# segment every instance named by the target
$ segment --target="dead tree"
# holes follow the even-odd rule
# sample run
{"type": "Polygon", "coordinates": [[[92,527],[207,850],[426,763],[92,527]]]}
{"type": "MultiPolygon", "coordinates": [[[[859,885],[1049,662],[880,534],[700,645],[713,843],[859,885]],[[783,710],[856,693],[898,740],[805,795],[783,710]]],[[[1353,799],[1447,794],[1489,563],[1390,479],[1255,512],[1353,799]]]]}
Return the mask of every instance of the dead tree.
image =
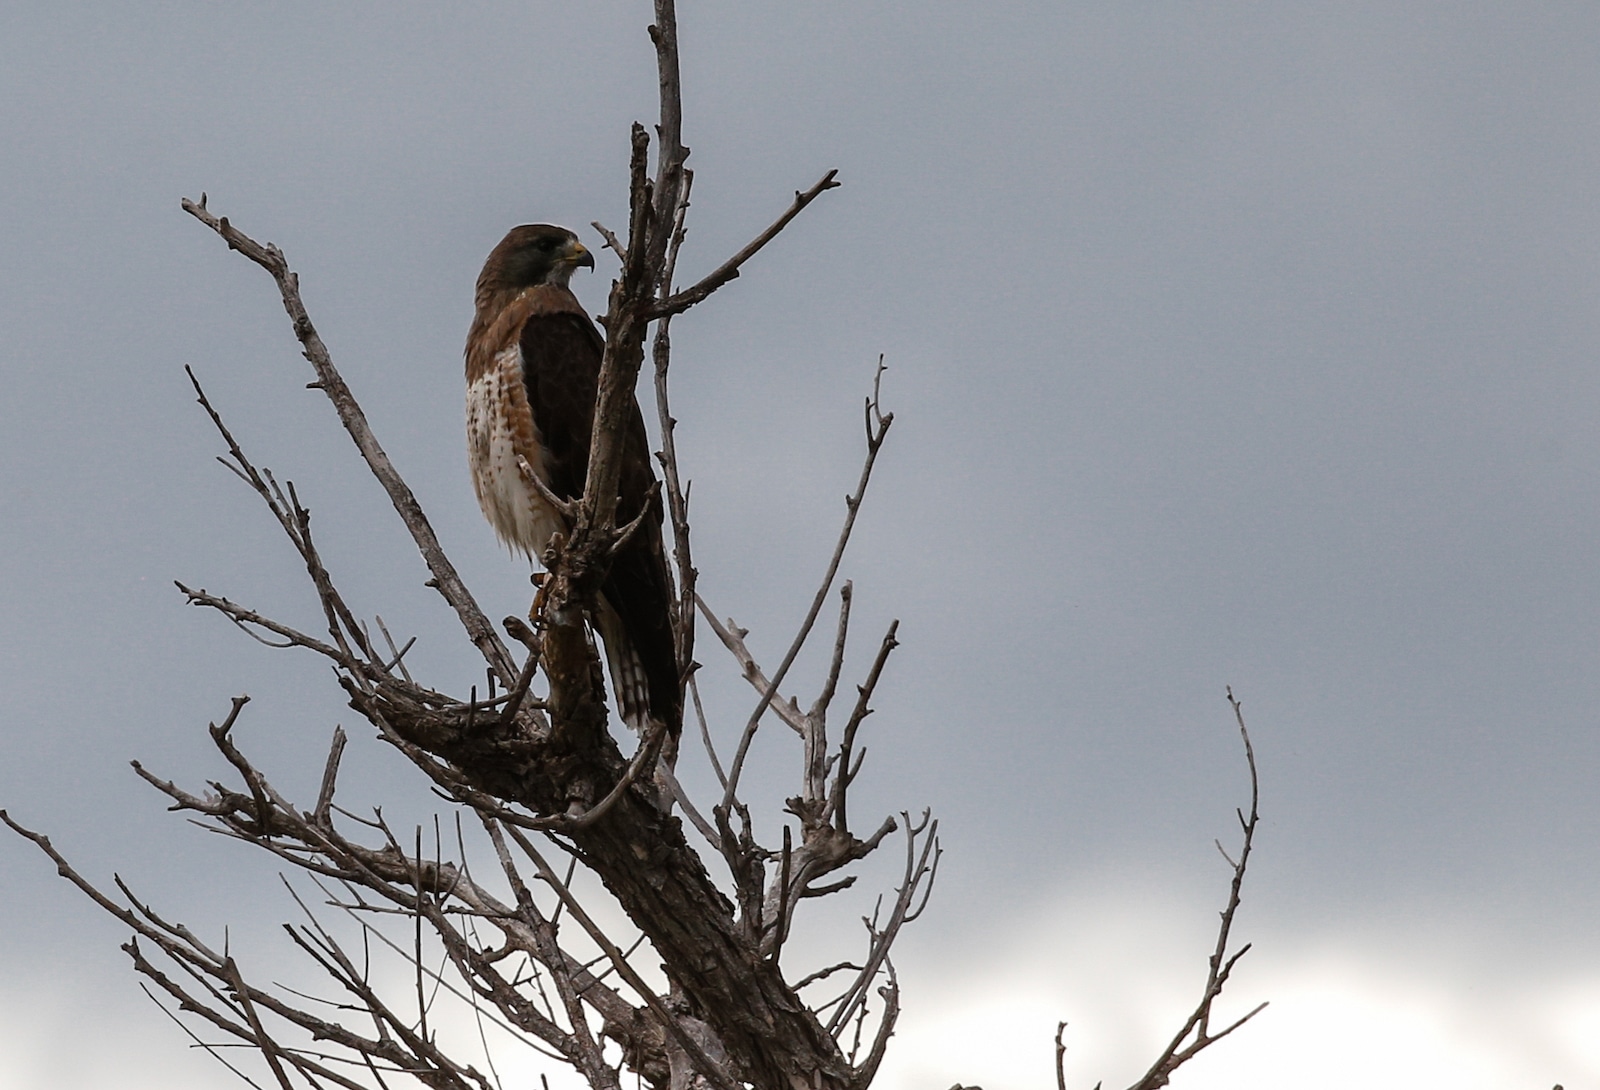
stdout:
{"type": "MultiPolygon", "coordinates": [[[[513,616],[494,627],[443,552],[419,503],[383,451],[307,313],[287,259],[195,201],[182,208],[272,276],[315,378],[412,537],[439,592],[486,663],[486,691],[447,695],[414,678],[388,629],[347,601],[318,551],[299,492],[250,460],[193,376],[196,395],[228,447],[224,463],[260,497],[298,553],[322,606],[321,636],[215,594],[178,584],[191,603],[216,611],[257,638],[330,660],[351,707],[418,770],[451,813],[424,836],[335,802],[345,733],[336,728],[316,799],[292,801],[251,761],[233,733],[248,698],[241,696],[209,735],[236,778],[195,793],[133,765],[178,810],[278,858],[305,920],[284,930],[326,981],[321,996],[258,981],[228,951],[168,919],[119,880],[115,897],[90,884],[44,837],[0,816],[52,858],[63,875],[134,933],[124,948],[155,999],[187,1016],[184,1029],[231,1067],[229,1046],[256,1051],[278,1087],[388,1087],[409,1078],[431,1088],[498,1090],[496,1056],[521,1046],[571,1068],[596,1090],[621,1087],[626,1072],[654,1088],[863,1090],[875,1077],[901,1006],[890,947],[924,907],[939,864],[938,824],[925,812],[856,825],[848,797],[862,766],[861,732],[897,636],[897,622],[884,631],[841,717],[833,704],[846,671],[852,587],[837,574],[893,417],[880,406],[881,361],[864,406],[865,458],[825,575],[784,657],[770,672],[755,660],[735,622],[717,617],[697,595],[686,488],[677,461],[668,386],[672,318],[711,296],[837,180],[828,170],[742,249],[685,289],[674,280],[693,178],[683,141],[673,0],[653,0],[661,111],[654,145],[642,124],[632,127],[628,222],[621,236],[595,223],[620,265],[603,319],[605,348],[586,485],[566,536],[550,554],[534,627],[513,616]],[[720,796],[697,802],[683,792],[657,733],[631,741],[612,732],[596,645],[586,623],[616,542],[617,453],[648,343],[660,428],[664,493],[673,533],[675,644],[690,706],[699,711],[694,658],[700,616],[756,694],[751,714],[731,733],[695,717],[720,796]],[[896,841],[904,852],[899,882],[866,917],[858,956],[806,972],[785,972],[780,956],[806,902],[851,888],[851,864],[896,841]],[[760,844],[740,780],[761,726],[774,722],[799,738],[799,792],[783,802],[782,844],[760,844]],[[787,692],[791,668],[835,594],[839,605],[826,677],[808,707],[787,692]],[[598,896],[607,896],[633,929],[598,923],[598,896]],[[603,886],[579,896],[578,867],[603,886]],[[385,956],[408,983],[395,991],[385,956]]],[[[1179,1064],[1237,1026],[1212,1034],[1209,1010],[1239,955],[1227,946],[1256,821],[1253,802],[1202,1004],[1137,1088],[1161,1087],[1179,1064]]]]}

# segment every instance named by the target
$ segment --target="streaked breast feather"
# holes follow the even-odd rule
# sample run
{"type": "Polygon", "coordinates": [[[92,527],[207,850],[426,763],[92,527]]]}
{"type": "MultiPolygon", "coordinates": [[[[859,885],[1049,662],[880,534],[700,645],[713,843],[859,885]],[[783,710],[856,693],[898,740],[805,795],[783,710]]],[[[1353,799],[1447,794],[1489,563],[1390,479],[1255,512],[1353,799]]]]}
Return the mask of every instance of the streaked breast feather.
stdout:
{"type": "Polygon", "coordinates": [[[541,437],[531,412],[523,382],[520,349],[514,341],[496,354],[491,363],[469,381],[466,398],[466,416],[469,458],[474,487],[481,508],[501,540],[510,547],[536,558],[542,555],[554,533],[565,530],[563,519],[525,478],[517,460],[521,456],[542,480],[548,481],[541,437]]]}

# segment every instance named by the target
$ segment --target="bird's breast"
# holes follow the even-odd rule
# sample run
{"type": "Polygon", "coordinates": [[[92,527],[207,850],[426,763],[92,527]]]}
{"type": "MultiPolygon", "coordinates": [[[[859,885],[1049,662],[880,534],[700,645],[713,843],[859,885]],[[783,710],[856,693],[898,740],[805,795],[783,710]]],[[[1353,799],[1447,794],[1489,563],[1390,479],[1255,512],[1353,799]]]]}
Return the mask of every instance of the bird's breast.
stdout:
{"type": "Polygon", "coordinates": [[[465,403],[469,460],[476,494],[482,511],[503,542],[533,557],[541,557],[555,532],[566,532],[565,521],[527,479],[519,458],[548,485],[544,445],[523,384],[521,351],[514,342],[495,356],[492,364],[469,381],[465,403]]]}

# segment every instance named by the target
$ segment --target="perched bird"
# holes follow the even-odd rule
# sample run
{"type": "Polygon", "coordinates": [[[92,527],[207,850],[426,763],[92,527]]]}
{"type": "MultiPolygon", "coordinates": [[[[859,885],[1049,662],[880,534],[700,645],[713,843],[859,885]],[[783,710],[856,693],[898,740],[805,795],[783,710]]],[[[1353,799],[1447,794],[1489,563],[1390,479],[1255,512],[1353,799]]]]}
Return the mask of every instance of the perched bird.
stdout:
{"type": "MultiPolygon", "coordinates": [[[[594,258],[571,231],[557,225],[516,226],[490,253],[476,284],[475,313],[465,349],[468,452],[474,486],[482,510],[503,543],[541,560],[554,534],[569,532],[567,517],[525,477],[521,458],[554,497],[567,502],[580,498],[585,484],[604,341],[567,284],[577,267],[594,268],[594,258]]],[[[623,527],[643,513],[641,524],[615,556],[592,621],[604,645],[617,711],[630,726],[641,731],[653,720],[675,738],[681,729],[682,701],[670,615],[670,587],[662,536],[662,515],[642,415],[635,404],[622,440],[617,523],[623,527]]]]}

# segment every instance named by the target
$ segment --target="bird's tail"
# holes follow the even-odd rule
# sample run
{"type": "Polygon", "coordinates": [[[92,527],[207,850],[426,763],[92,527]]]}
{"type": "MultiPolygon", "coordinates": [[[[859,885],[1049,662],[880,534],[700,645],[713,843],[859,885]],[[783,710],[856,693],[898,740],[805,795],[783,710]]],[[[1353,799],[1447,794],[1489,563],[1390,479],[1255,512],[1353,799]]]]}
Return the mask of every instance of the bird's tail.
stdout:
{"type": "Polygon", "coordinates": [[[603,643],[610,681],[618,715],[631,729],[643,735],[652,722],[659,722],[674,738],[682,725],[676,710],[678,699],[665,700],[660,693],[653,700],[651,678],[640,653],[620,616],[602,596],[596,612],[596,627],[603,643]],[[656,707],[664,702],[667,707],[656,707]]]}

